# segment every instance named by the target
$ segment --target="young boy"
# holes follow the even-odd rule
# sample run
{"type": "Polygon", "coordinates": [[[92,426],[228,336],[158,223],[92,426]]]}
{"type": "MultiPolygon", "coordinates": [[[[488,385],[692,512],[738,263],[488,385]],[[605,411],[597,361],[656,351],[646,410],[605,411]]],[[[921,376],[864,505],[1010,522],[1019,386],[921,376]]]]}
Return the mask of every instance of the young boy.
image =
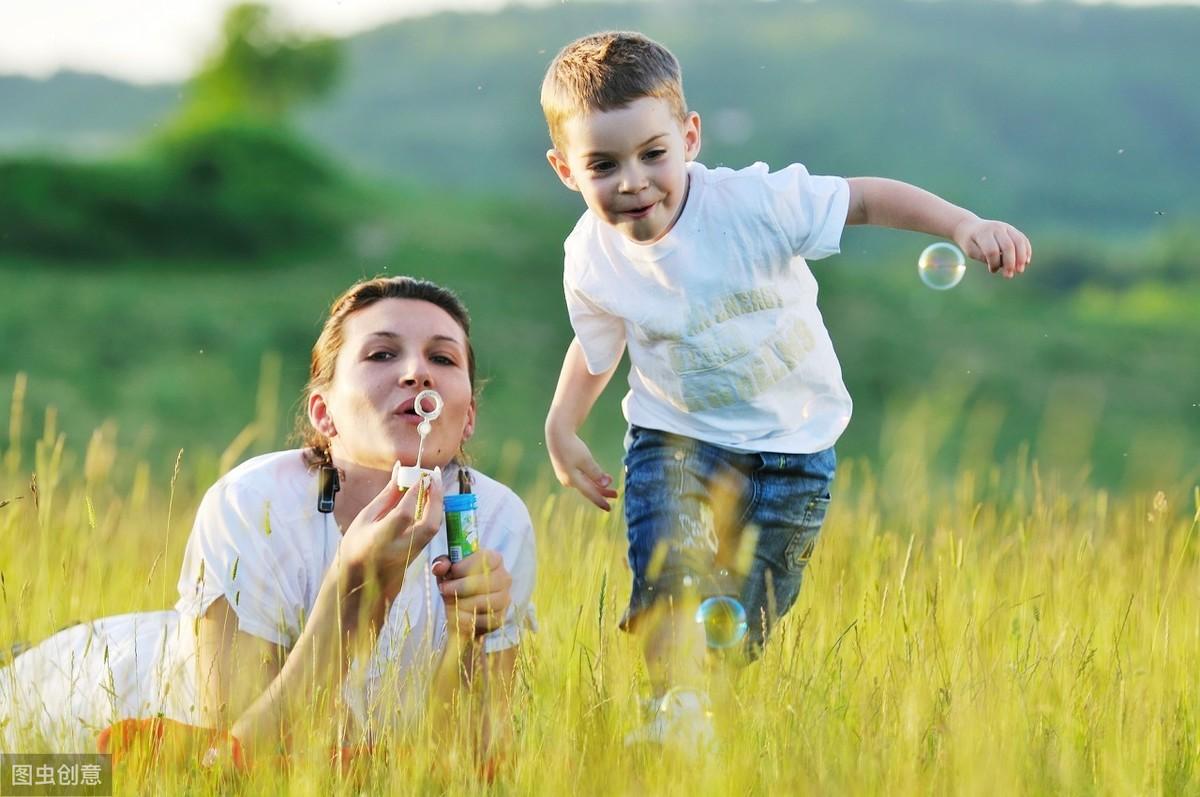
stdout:
{"type": "Polygon", "coordinates": [[[746,655],[754,656],[774,624],[792,605],[827,510],[835,463],[833,445],[848,424],[852,405],[816,302],[817,285],[805,261],[837,253],[845,224],[876,224],[950,237],[971,257],[1009,278],[1024,271],[1032,256],[1028,238],[1007,223],[985,220],[909,184],[877,178],[814,177],[799,163],[771,174],[762,162],[740,170],[706,168],[695,160],[701,145],[701,118],[685,104],[678,62],[664,46],[633,32],[591,34],[566,46],[550,64],[540,94],[553,145],[546,157],[562,183],[583,196],[587,209],[565,243],[564,289],[574,334],[545,425],[548,450],[558,479],[606,511],[618,493],[577,433],[628,347],[631,367],[623,410],[627,420],[625,510],[634,590],[622,626],[640,635],[658,713],[628,740],[695,748],[712,740],[703,685],[705,630],[693,620],[699,599],[716,594],[736,595],[749,616],[746,655]]]}

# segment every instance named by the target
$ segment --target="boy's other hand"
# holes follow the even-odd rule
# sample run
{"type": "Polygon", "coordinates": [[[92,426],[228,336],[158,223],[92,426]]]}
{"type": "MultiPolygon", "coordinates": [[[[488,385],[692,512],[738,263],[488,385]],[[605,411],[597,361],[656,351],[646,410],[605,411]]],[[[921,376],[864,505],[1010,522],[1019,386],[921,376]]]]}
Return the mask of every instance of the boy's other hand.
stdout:
{"type": "Polygon", "coordinates": [[[613,479],[596,462],[587,446],[577,434],[567,431],[547,429],[547,447],[557,479],[563,486],[575,488],[586,498],[604,511],[610,511],[611,505],[607,499],[615,499],[619,493],[612,487],[613,479]]]}
{"type": "Polygon", "coordinates": [[[1011,225],[1000,221],[973,218],[961,223],[954,231],[953,239],[968,257],[986,264],[991,273],[999,273],[1010,279],[1023,272],[1032,259],[1032,248],[1028,239],[1022,232],[1011,225]]]}

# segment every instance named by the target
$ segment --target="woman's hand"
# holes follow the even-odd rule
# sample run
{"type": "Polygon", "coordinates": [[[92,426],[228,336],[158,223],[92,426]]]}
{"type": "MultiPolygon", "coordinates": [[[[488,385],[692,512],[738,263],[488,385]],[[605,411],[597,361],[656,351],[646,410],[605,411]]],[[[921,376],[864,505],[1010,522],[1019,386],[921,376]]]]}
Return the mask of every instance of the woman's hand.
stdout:
{"type": "Polygon", "coordinates": [[[390,478],[384,488],[356,517],[345,534],[339,552],[341,562],[353,579],[365,581],[375,578],[389,600],[399,592],[407,568],[440,529],[443,513],[443,489],[440,467],[431,477],[425,476],[415,485],[402,494],[390,478]]]}
{"type": "Polygon", "coordinates": [[[467,642],[498,628],[503,624],[506,612],[511,602],[509,590],[513,581],[499,553],[493,550],[479,550],[453,564],[446,556],[439,557],[432,563],[432,572],[437,579],[446,611],[448,634],[467,642]]]}
{"type": "Polygon", "coordinates": [[[229,732],[192,725],[162,717],[121,720],[103,729],[97,739],[97,752],[111,755],[113,766],[120,764],[136,772],[146,773],[153,769],[175,771],[192,768],[197,764],[207,768],[219,763],[224,767],[240,772],[247,769],[248,761],[239,740],[229,732]]]}

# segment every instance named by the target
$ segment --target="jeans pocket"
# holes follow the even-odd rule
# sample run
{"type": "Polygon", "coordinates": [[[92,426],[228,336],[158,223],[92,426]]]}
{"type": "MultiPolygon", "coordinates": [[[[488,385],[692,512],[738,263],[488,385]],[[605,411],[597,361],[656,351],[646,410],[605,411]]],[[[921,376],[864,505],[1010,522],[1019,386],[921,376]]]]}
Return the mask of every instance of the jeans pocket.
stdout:
{"type": "Polygon", "coordinates": [[[788,568],[794,571],[802,570],[807,564],[812,555],[831,500],[829,496],[813,496],[808,501],[800,524],[795,530],[785,552],[785,558],[788,568]]]}

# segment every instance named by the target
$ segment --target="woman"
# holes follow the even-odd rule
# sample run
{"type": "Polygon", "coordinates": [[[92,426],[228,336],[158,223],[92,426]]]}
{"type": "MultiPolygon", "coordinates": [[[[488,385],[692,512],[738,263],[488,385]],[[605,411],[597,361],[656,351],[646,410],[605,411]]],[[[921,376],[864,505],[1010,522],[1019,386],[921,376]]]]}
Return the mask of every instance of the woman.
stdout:
{"type": "Polygon", "coordinates": [[[287,748],[303,718],[331,716],[313,707],[347,708],[350,722],[333,743],[374,744],[423,716],[435,727],[461,697],[484,701],[481,745],[492,751],[505,731],[506,702],[522,628],[533,623],[534,541],[528,511],[512,491],[478,472],[465,473],[457,455],[475,430],[474,359],[466,310],[453,294],[429,282],[399,277],[358,282],[335,302],[314,347],[302,419],[304,448],[258,456],[227,473],[205,494],[188,541],[174,610],[111,617],[62,631],[19,657],[0,676],[0,738],[5,750],[94,751],[97,732],[118,721],[116,738],[104,733],[105,748],[148,729],[130,719],[160,717],[216,733],[167,724],[174,735],[202,739],[209,758],[228,754],[240,760],[287,748]],[[462,483],[478,494],[479,550],[451,566],[443,532],[442,495],[458,492],[462,483]],[[437,390],[445,405],[423,446],[421,464],[437,474],[401,495],[390,475],[395,463],[414,464],[419,444],[414,398],[425,389],[437,390]],[[318,511],[318,498],[333,499],[332,512],[318,511]]]}

